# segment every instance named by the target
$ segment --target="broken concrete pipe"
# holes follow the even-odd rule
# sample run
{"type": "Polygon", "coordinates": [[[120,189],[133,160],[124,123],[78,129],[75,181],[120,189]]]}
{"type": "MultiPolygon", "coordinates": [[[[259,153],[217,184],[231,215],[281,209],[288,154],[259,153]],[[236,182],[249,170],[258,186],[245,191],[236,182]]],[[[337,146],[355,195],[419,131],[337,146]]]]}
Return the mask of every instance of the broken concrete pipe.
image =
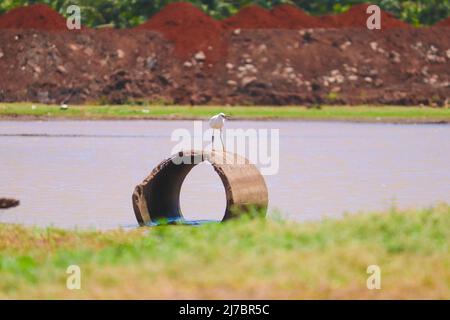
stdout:
{"type": "Polygon", "coordinates": [[[6,209],[18,206],[20,203],[20,201],[15,199],[5,198],[0,198],[0,209],[6,209]]]}
{"type": "Polygon", "coordinates": [[[258,214],[265,216],[267,211],[268,199],[268,191],[263,177],[255,165],[250,163],[248,159],[233,153],[217,151],[206,151],[191,150],[180,152],[161,162],[142,183],[136,186],[132,196],[133,207],[137,220],[141,226],[148,225],[160,221],[184,221],[180,206],[180,191],[184,180],[193,167],[202,162],[209,161],[219,176],[224,186],[226,195],[226,209],[222,221],[237,217],[247,213],[254,208],[258,214]]]}

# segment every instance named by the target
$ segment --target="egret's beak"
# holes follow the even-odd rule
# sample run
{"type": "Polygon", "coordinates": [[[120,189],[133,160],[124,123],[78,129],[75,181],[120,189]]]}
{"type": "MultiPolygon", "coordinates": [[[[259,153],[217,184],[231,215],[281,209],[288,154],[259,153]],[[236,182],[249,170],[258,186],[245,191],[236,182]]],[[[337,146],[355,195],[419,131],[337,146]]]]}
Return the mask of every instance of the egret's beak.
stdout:
{"type": "Polygon", "coordinates": [[[228,120],[232,117],[228,115],[225,115],[224,118],[228,120]]]}

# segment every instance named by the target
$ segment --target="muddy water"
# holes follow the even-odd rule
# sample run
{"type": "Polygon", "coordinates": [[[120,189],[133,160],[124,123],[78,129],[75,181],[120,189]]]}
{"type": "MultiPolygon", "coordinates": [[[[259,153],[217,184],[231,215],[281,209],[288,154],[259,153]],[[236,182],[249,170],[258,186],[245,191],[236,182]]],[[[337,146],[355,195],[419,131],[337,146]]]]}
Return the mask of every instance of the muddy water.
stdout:
{"type": "MultiPolygon", "coordinates": [[[[132,190],[161,160],[169,155],[175,143],[170,141],[171,132],[178,127],[193,130],[192,121],[84,121],[24,122],[2,121],[0,125],[0,196],[20,198],[20,207],[0,212],[0,221],[47,226],[94,228],[132,227],[136,225],[131,203],[132,190]]],[[[340,216],[346,211],[352,212],[385,209],[394,204],[400,207],[426,206],[441,201],[450,202],[450,125],[407,125],[310,122],[256,122],[234,121],[227,124],[227,128],[280,128],[280,146],[279,169],[277,174],[265,177],[269,191],[271,214],[279,210],[286,218],[299,221],[320,219],[325,216],[340,216]]],[[[222,185],[210,166],[203,165],[193,169],[183,186],[181,200],[183,212],[190,219],[219,219],[226,204],[222,185]]]]}

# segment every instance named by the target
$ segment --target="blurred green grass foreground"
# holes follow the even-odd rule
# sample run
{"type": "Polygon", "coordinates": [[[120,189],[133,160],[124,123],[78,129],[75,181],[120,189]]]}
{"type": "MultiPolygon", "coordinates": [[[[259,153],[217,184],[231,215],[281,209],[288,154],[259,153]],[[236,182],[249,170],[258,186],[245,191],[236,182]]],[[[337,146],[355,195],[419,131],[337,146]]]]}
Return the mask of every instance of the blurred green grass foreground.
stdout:
{"type": "Polygon", "coordinates": [[[307,223],[296,223],[273,219],[242,219],[219,224],[214,223],[197,226],[165,226],[109,231],[69,231],[50,228],[41,229],[0,223],[0,298],[94,298],[99,299],[114,298],[163,298],[167,299],[188,298],[194,299],[201,298],[266,298],[270,299],[327,298],[346,299],[351,298],[450,299],[450,205],[441,204],[432,208],[402,211],[393,208],[389,212],[349,215],[341,219],[307,223]],[[68,275],[66,271],[69,265],[78,265],[81,270],[81,290],[68,290],[66,284],[68,275]],[[379,266],[381,273],[381,290],[368,290],[366,283],[369,276],[367,269],[370,264],[379,266]]]}

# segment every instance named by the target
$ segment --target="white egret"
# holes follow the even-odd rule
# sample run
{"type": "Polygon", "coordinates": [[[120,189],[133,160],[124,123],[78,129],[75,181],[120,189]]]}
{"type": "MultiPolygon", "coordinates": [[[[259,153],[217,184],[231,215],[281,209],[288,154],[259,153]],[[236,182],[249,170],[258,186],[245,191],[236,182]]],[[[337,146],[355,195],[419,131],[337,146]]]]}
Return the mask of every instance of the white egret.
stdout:
{"type": "Polygon", "coordinates": [[[225,149],[222,137],[222,130],[224,126],[226,118],[227,119],[228,119],[228,115],[227,117],[224,113],[220,113],[210,118],[209,123],[210,127],[213,129],[212,138],[212,150],[214,150],[214,139],[215,129],[219,129],[220,134],[220,138],[222,145],[223,151],[225,151],[225,149]]]}

